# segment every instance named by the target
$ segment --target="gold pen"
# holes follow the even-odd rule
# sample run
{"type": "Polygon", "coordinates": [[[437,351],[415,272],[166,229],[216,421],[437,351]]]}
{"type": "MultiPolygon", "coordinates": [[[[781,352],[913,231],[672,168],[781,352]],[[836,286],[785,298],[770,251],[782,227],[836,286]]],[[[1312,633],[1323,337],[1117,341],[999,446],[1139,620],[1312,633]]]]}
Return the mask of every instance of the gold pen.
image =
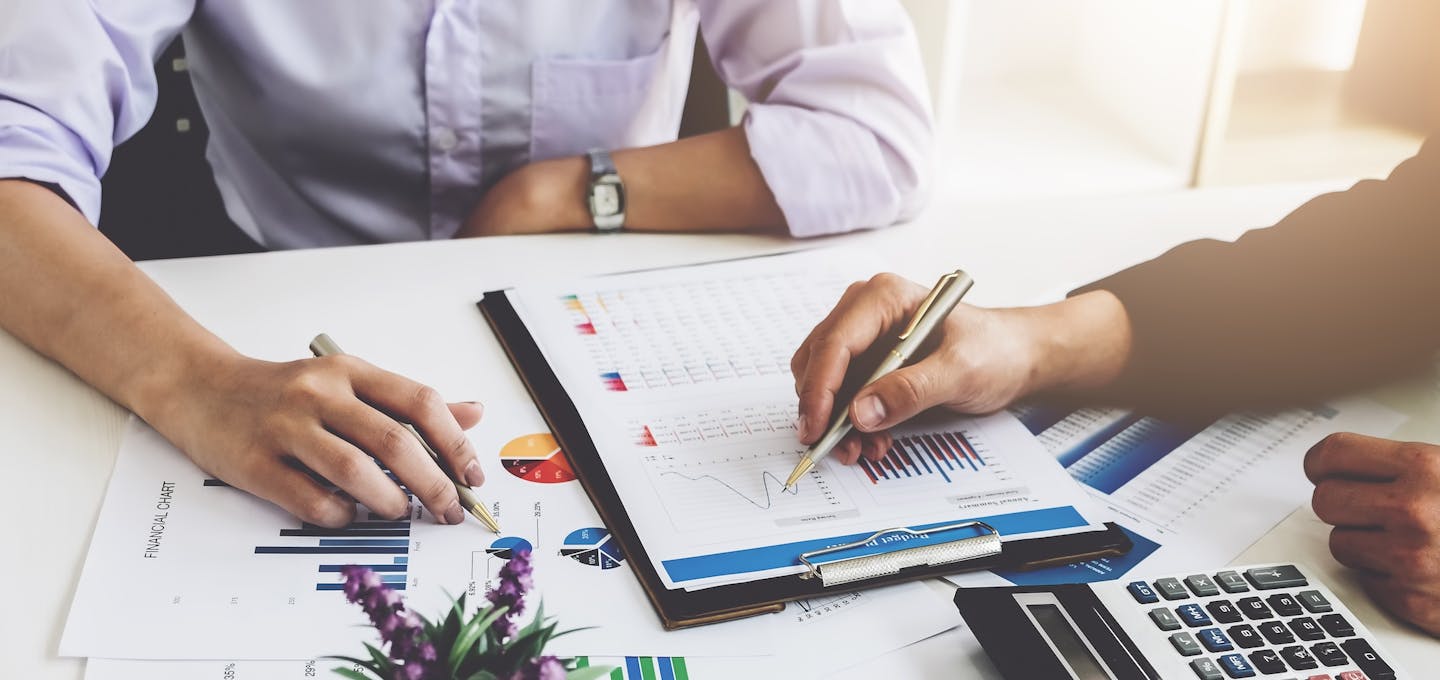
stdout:
{"type": "MultiPolygon", "coordinates": [[[[961,269],[942,277],[919,306],[906,328],[898,337],[897,343],[883,359],[863,385],[868,385],[905,365],[916,351],[941,324],[972,286],[974,280],[961,269]]],[[[845,407],[840,409],[829,428],[820,439],[808,449],[787,480],[784,489],[791,489],[805,473],[830,453],[853,428],[849,415],[848,402],[854,395],[845,397],[845,407]]],[[[841,396],[837,394],[837,404],[841,396]]]]}
{"type": "MultiPolygon", "coordinates": [[[[458,494],[461,504],[484,525],[494,533],[498,534],[502,531],[497,521],[479,500],[470,487],[457,480],[446,470],[446,466],[437,453],[412,424],[400,423],[411,433],[432,458],[451,479],[458,494]]],[[[331,355],[338,355],[344,353],[339,347],[327,334],[321,333],[314,338],[308,347],[316,357],[331,355]]]]}

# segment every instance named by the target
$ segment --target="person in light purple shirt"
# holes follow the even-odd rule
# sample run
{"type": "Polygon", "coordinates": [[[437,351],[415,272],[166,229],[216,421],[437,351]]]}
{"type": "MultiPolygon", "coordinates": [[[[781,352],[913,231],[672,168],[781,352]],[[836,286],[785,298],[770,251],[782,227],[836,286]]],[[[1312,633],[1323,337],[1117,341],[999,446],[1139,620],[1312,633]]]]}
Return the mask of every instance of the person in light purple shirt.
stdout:
{"type": "Polygon", "coordinates": [[[404,493],[367,460],[372,455],[387,465],[442,522],[457,523],[464,516],[451,484],[395,419],[414,422],[454,474],[473,485],[484,480],[463,431],[481,417],[476,404],[447,404],[427,387],[345,356],[275,364],[242,356],[192,320],[93,227],[102,211],[100,185],[115,146],[143,127],[157,103],[153,61],[183,31],[196,94],[211,132],[208,154],[228,215],[258,243],[276,249],[587,229],[600,225],[585,199],[595,174],[587,150],[607,149],[624,184],[624,228],[632,230],[776,230],[803,237],[888,225],[914,215],[925,201],[933,128],[916,39],[901,7],[892,0],[489,0],[244,2],[240,0],[7,0],[0,4],[0,291],[0,325],[148,421],[209,472],[323,526],[345,525],[355,514],[353,504],[318,485],[303,469],[325,477],[376,512],[399,517],[408,507],[404,493]],[[698,29],[723,80],[750,102],[737,127],[676,141],[698,29]]]}

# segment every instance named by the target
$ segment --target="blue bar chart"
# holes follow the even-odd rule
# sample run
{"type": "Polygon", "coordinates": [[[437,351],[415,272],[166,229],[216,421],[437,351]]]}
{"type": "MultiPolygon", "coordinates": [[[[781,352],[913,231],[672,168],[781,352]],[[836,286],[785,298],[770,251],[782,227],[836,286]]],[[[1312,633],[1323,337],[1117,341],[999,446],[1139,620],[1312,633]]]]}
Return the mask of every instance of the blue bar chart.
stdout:
{"type": "MultiPolygon", "coordinates": [[[[315,591],[339,591],[344,588],[340,575],[341,568],[347,565],[364,566],[377,573],[383,582],[397,590],[404,590],[407,583],[411,525],[411,519],[395,520],[386,519],[371,513],[364,513],[367,518],[342,528],[328,528],[303,522],[299,528],[279,529],[277,544],[254,546],[254,555],[289,556],[296,559],[319,559],[314,587],[315,591]]],[[[229,487],[224,481],[206,478],[204,487],[229,487]]]]}

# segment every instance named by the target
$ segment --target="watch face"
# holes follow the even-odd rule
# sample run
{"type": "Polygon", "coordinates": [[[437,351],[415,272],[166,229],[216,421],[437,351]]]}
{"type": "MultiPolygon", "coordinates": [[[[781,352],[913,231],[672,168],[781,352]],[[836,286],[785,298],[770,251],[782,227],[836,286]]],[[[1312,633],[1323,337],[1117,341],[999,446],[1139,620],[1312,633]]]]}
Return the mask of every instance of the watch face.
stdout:
{"type": "Polygon", "coordinates": [[[593,187],[591,198],[593,213],[598,216],[610,216],[618,214],[621,210],[619,189],[615,186],[608,184],[600,184],[593,187]]]}

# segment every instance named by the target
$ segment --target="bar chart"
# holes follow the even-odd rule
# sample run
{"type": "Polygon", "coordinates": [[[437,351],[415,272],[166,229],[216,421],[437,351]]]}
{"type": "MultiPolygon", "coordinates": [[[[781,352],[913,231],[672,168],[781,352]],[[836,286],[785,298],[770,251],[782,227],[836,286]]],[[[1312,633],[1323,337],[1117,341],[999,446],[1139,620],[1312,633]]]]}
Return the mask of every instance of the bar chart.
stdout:
{"type": "MultiPolygon", "coordinates": [[[[254,546],[253,555],[283,556],[298,561],[308,560],[317,563],[315,591],[339,591],[344,589],[339,570],[346,565],[364,566],[377,573],[383,582],[397,590],[404,590],[407,584],[411,526],[411,519],[391,520],[361,511],[365,518],[343,528],[333,529],[302,522],[299,528],[279,529],[276,544],[254,546]]],[[[222,480],[205,479],[203,487],[229,487],[222,480]]]]}

